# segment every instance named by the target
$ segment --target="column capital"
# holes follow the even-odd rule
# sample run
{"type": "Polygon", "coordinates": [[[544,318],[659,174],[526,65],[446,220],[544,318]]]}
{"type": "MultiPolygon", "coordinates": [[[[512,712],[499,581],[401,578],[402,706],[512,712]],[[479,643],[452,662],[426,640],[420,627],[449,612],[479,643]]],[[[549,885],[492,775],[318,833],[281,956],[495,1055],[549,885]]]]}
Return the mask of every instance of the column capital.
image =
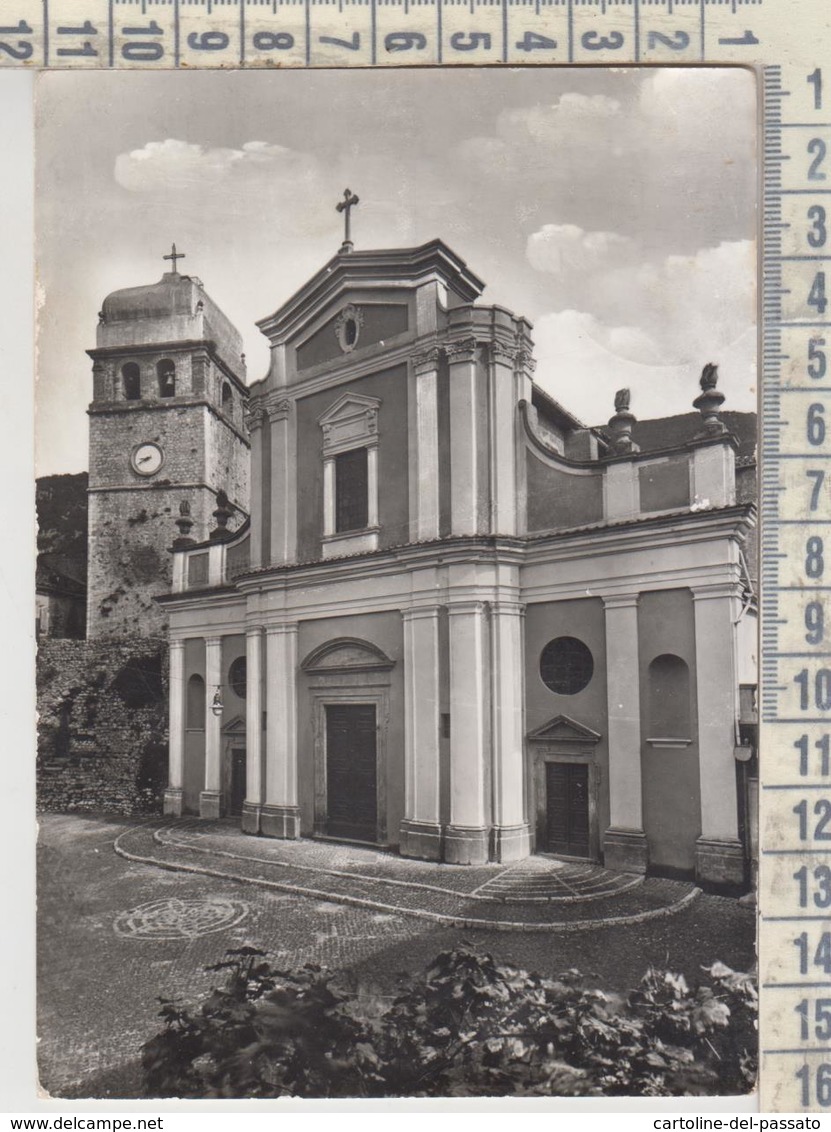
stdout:
{"type": "Polygon", "coordinates": [[[511,615],[521,617],[525,616],[527,608],[526,603],[517,601],[503,600],[497,600],[490,603],[491,610],[494,614],[501,615],[511,615]]]}
{"type": "Polygon", "coordinates": [[[437,346],[433,346],[419,353],[413,355],[411,359],[413,369],[416,375],[421,375],[425,373],[431,373],[437,370],[441,353],[441,349],[437,346]]]}
{"type": "Polygon", "coordinates": [[[261,638],[264,632],[262,625],[257,625],[255,626],[250,626],[246,628],[246,638],[261,638]]]}
{"type": "Polygon", "coordinates": [[[178,651],[183,651],[185,647],[185,638],[170,638],[168,644],[169,652],[178,651]]]}
{"type": "Polygon", "coordinates": [[[209,636],[205,636],[204,640],[206,648],[214,648],[221,647],[223,639],[223,635],[213,635],[209,636]]]}
{"type": "Polygon", "coordinates": [[[515,342],[507,342],[495,340],[489,343],[489,351],[490,357],[493,362],[514,368],[519,358],[520,351],[515,342]]]}
{"type": "Polygon", "coordinates": [[[266,397],[264,401],[264,409],[272,423],[279,421],[287,420],[291,412],[292,406],[292,402],[284,397],[275,396],[273,394],[266,397]]]}
{"type": "Polygon", "coordinates": [[[483,600],[463,600],[448,604],[447,608],[449,616],[457,616],[483,613],[487,610],[489,603],[483,600]]]}
{"type": "Polygon", "coordinates": [[[476,360],[476,352],[479,344],[475,338],[471,337],[446,344],[445,349],[449,361],[451,365],[459,363],[470,362],[476,360]]]}
{"type": "Polygon", "coordinates": [[[433,619],[437,618],[442,607],[436,603],[431,605],[421,605],[401,610],[402,619],[405,621],[411,621],[423,619],[433,619]]]}
{"type": "Polygon", "coordinates": [[[723,581],[691,587],[694,602],[740,597],[742,592],[742,582],[738,581],[723,581]]]}
{"type": "Polygon", "coordinates": [[[251,400],[245,412],[245,423],[250,433],[262,428],[266,418],[266,411],[261,399],[251,400]]]}
{"type": "Polygon", "coordinates": [[[640,597],[639,593],[633,594],[603,595],[602,599],[605,609],[637,608],[640,597]]]}
{"type": "Polygon", "coordinates": [[[298,633],[299,625],[297,621],[272,624],[265,624],[264,629],[267,636],[277,636],[294,634],[298,633]]]}
{"type": "Polygon", "coordinates": [[[525,372],[528,376],[532,376],[536,368],[537,364],[530,350],[524,347],[517,350],[516,363],[516,368],[521,372],[525,372]]]}

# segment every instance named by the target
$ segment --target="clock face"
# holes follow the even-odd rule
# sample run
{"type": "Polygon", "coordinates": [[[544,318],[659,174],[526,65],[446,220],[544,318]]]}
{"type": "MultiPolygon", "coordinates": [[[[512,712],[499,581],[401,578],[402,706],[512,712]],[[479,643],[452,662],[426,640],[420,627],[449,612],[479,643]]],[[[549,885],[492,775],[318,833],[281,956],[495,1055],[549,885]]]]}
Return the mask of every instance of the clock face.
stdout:
{"type": "Polygon", "coordinates": [[[145,442],[135,448],[131,456],[131,465],[138,474],[148,476],[155,474],[161,467],[163,460],[163,453],[159,446],[151,442],[145,442]]]}

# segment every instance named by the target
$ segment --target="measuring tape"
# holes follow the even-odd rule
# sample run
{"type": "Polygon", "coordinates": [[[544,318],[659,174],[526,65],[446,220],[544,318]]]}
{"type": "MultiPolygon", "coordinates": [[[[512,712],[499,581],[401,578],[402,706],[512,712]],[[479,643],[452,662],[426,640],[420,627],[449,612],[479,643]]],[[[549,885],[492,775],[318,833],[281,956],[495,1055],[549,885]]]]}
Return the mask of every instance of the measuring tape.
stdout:
{"type": "Polygon", "coordinates": [[[745,64],[757,67],[763,118],[762,207],[762,470],[760,487],[762,582],[760,842],[761,1107],[765,1111],[831,1111],[831,317],[827,276],[831,245],[831,30],[827,0],[0,0],[0,66],[94,68],[314,67],[485,64],[745,64]]]}
{"type": "MultiPolygon", "coordinates": [[[[774,61],[784,21],[810,22],[813,10],[819,36],[823,0],[800,0],[798,17],[790,0],[3,0],[2,11],[14,17],[0,26],[0,64],[86,68],[266,67],[529,63],[769,63],[774,61]]],[[[820,45],[808,35],[802,51],[820,45]]]]}

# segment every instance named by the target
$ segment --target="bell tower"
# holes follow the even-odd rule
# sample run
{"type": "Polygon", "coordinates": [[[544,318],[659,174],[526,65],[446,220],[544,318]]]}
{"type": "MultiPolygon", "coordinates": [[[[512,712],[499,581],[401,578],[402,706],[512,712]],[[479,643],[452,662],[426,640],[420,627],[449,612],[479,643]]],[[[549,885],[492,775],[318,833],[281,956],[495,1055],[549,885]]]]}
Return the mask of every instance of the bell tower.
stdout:
{"type": "Polygon", "coordinates": [[[165,616],[152,598],[171,589],[172,565],[169,549],[176,535],[175,519],[187,511],[193,522],[191,537],[198,542],[209,538],[219,493],[224,492],[231,515],[226,529],[236,530],[247,516],[249,504],[249,444],[244,416],[248,396],[241,336],[194,276],[179,273],[178,261],[185,257],[173,247],[168,259],[172,266],[157,283],[115,291],[104,300],[99,316],[96,347],[87,352],[93,360],[93,398],[89,408],[88,637],[152,636],[164,632],[165,616]]]}

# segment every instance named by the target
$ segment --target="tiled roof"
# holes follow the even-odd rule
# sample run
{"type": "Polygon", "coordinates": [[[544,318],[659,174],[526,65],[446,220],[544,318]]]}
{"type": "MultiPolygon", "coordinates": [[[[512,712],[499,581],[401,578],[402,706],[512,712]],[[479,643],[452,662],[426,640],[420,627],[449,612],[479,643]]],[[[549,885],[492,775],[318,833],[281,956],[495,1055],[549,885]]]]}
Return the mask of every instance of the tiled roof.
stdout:
{"type": "MultiPolygon", "coordinates": [[[[691,412],[682,415],[636,421],[633,428],[633,438],[643,453],[682,446],[690,441],[701,431],[702,419],[699,413],[691,412]]],[[[757,414],[752,412],[728,411],[718,414],[729,431],[735,435],[739,443],[738,460],[754,455],[757,441],[757,414]]],[[[599,429],[608,436],[608,428],[604,425],[599,429]]]]}

